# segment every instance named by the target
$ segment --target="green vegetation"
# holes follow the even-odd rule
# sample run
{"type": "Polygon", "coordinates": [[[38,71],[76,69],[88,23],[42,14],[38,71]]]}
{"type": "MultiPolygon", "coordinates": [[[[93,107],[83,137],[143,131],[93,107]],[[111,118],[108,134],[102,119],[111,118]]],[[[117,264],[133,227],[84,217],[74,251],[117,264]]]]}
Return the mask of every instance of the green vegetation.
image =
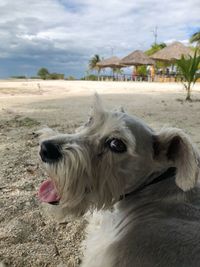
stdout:
{"type": "Polygon", "coordinates": [[[145,66],[141,66],[137,67],[137,74],[141,76],[146,76],[147,74],[147,67],[145,66]]]}
{"type": "Polygon", "coordinates": [[[66,77],[66,80],[75,80],[77,79],[73,76],[70,76],[66,77]]]}
{"type": "Polygon", "coordinates": [[[200,62],[200,56],[197,55],[197,48],[194,55],[194,57],[190,56],[186,58],[183,55],[180,60],[176,60],[176,63],[178,67],[180,72],[182,75],[184,80],[183,81],[184,86],[187,92],[186,100],[189,101],[191,101],[191,86],[195,84],[196,80],[198,79],[198,75],[197,73],[200,62]]]}
{"type": "Polygon", "coordinates": [[[47,68],[45,68],[43,67],[39,69],[37,73],[37,74],[40,78],[44,80],[49,79],[54,80],[58,80],[62,79],[63,80],[64,78],[64,74],[57,73],[53,72],[55,73],[50,73],[47,68]]]}
{"type": "Polygon", "coordinates": [[[43,67],[39,69],[37,73],[38,76],[42,79],[46,80],[48,78],[49,74],[49,73],[48,69],[47,69],[43,67]]]}
{"type": "Polygon", "coordinates": [[[150,49],[146,50],[145,53],[146,55],[150,56],[157,52],[158,51],[166,47],[166,44],[165,43],[162,43],[158,44],[153,44],[150,49]]]}
{"type": "Polygon", "coordinates": [[[63,80],[64,78],[64,74],[56,73],[51,73],[48,75],[48,79],[57,80],[63,80]]]}
{"type": "Polygon", "coordinates": [[[80,79],[82,80],[87,80],[92,81],[96,81],[100,78],[96,75],[91,74],[87,75],[84,77],[80,79]]]}
{"type": "Polygon", "coordinates": [[[113,72],[113,74],[120,75],[121,75],[125,72],[120,68],[112,68],[113,72]]]}
{"type": "Polygon", "coordinates": [[[27,117],[22,117],[18,115],[17,115],[12,119],[5,122],[5,123],[7,127],[25,127],[29,128],[40,125],[40,122],[39,122],[33,118],[27,117]]]}
{"type": "MultiPolygon", "coordinates": [[[[151,48],[145,51],[145,54],[149,56],[150,56],[162,49],[166,47],[167,45],[165,43],[161,43],[159,44],[152,44],[151,48]]],[[[158,61],[156,61],[156,66],[155,64],[156,69],[164,68],[170,65],[169,63],[158,61]]]]}
{"type": "Polygon", "coordinates": [[[89,68],[90,70],[94,70],[97,71],[97,72],[98,78],[101,70],[101,69],[98,65],[97,67],[97,63],[101,61],[100,56],[96,54],[96,55],[93,56],[89,61],[89,68]]]}
{"type": "Polygon", "coordinates": [[[200,31],[199,31],[195,33],[191,36],[190,41],[192,43],[197,42],[197,46],[200,46],[200,31]]]}
{"type": "Polygon", "coordinates": [[[28,78],[24,75],[19,75],[17,76],[11,76],[11,78],[16,79],[26,79],[28,78]]]}

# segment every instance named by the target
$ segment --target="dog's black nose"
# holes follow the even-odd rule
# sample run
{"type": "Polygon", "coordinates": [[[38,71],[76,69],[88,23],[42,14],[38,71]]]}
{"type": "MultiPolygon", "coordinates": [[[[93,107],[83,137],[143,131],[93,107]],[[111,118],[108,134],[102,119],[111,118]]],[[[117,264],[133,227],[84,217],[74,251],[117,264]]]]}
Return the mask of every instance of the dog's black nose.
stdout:
{"type": "Polygon", "coordinates": [[[53,163],[59,160],[62,156],[59,145],[58,145],[51,141],[46,141],[42,142],[40,150],[40,155],[43,162],[49,163],[53,163]]]}

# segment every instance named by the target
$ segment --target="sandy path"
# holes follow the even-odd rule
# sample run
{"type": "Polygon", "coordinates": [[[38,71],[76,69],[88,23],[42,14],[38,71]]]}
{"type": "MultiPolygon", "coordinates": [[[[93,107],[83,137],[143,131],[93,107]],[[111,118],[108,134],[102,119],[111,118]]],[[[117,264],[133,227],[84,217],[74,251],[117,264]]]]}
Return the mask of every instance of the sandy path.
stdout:
{"type": "Polygon", "coordinates": [[[62,263],[66,263],[70,259],[78,264],[80,260],[79,244],[84,235],[85,220],[67,220],[65,224],[58,224],[46,218],[40,210],[40,206],[36,194],[39,185],[46,175],[38,164],[37,149],[37,141],[31,133],[45,125],[55,128],[60,131],[71,132],[86,119],[92,102],[92,96],[96,90],[102,97],[107,108],[114,108],[122,105],[129,113],[141,117],[152,127],[158,129],[164,126],[170,126],[182,128],[187,132],[200,148],[200,83],[193,90],[193,96],[194,102],[189,103],[184,101],[185,93],[181,84],[114,82],[60,81],[41,81],[0,81],[0,88],[0,204],[0,261],[4,261],[9,266],[57,266],[62,263]]]}

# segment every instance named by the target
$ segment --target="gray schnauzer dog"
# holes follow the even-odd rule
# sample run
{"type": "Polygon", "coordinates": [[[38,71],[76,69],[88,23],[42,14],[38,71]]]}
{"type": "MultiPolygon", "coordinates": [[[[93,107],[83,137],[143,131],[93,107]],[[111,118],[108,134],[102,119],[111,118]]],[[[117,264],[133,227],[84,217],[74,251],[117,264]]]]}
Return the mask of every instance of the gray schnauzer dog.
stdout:
{"type": "Polygon", "coordinates": [[[84,256],[81,267],[195,267],[200,266],[200,192],[197,184],[200,171],[200,157],[198,151],[189,138],[182,130],[174,128],[164,128],[159,132],[155,132],[137,117],[130,116],[122,111],[110,112],[104,109],[97,95],[96,97],[93,113],[88,122],[73,134],[60,134],[49,130],[45,130],[40,145],[40,156],[51,179],[43,182],[39,190],[39,196],[42,201],[61,206],[64,213],[81,216],[92,210],[91,219],[87,229],[87,237],[83,244],[84,256]]]}

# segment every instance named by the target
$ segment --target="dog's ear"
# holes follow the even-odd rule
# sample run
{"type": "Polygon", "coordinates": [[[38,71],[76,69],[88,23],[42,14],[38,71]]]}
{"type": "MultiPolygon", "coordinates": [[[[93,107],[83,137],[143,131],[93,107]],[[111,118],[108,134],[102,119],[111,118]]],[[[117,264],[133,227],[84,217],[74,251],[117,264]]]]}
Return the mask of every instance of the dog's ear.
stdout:
{"type": "Polygon", "coordinates": [[[102,101],[98,94],[96,93],[95,92],[94,98],[94,102],[91,114],[93,118],[94,117],[98,119],[100,119],[104,113],[105,111],[103,106],[102,101]]]}
{"type": "Polygon", "coordinates": [[[192,189],[195,185],[200,174],[200,155],[197,149],[192,143],[189,137],[182,130],[174,128],[166,128],[162,130],[158,134],[154,136],[153,146],[154,154],[154,159],[162,164],[166,164],[166,166],[172,167],[176,167],[176,183],[178,187],[185,191],[192,189]]]}

